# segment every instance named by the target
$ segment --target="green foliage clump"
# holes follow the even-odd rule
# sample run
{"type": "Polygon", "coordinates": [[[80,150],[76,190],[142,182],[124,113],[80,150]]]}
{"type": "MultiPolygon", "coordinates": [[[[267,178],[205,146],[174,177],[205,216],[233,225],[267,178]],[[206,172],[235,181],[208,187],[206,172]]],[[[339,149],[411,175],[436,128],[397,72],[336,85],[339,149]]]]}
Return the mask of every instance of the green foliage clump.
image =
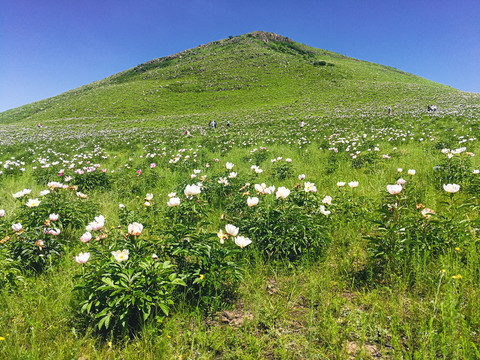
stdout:
{"type": "Polygon", "coordinates": [[[233,298],[234,292],[238,286],[243,274],[243,262],[240,249],[230,241],[204,230],[206,223],[202,220],[209,212],[209,205],[207,201],[201,199],[206,194],[191,195],[181,199],[179,206],[171,206],[166,215],[168,226],[165,233],[165,251],[174,264],[176,264],[179,273],[188,285],[184,295],[186,300],[210,311],[218,310],[233,298]]]}
{"type": "Polygon", "coordinates": [[[192,233],[186,234],[180,228],[180,232],[175,230],[169,232],[166,250],[172,260],[177,266],[179,272],[187,285],[183,297],[186,301],[211,312],[219,310],[235,297],[234,293],[243,275],[243,262],[239,254],[241,250],[230,241],[221,243],[215,234],[192,233]]]}
{"type": "Polygon", "coordinates": [[[380,218],[376,221],[377,225],[372,235],[367,236],[369,243],[369,249],[374,267],[390,273],[399,273],[406,267],[412,266],[419,258],[425,261],[432,261],[454,248],[462,247],[470,241],[472,235],[467,230],[468,225],[467,221],[458,221],[453,209],[465,211],[471,205],[467,203],[456,209],[454,202],[454,194],[450,194],[450,198],[445,200],[448,210],[446,215],[438,214],[435,210],[428,208],[421,203],[414,184],[407,182],[399,194],[388,194],[385,198],[383,205],[379,210],[380,218]]]}
{"type": "Polygon", "coordinates": [[[251,151],[250,152],[250,157],[253,161],[252,162],[253,164],[258,166],[262,164],[261,163],[267,159],[268,155],[268,149],[264,147],[259,147],[261,148],[256,148],[251,151]]]}
{"type": "Polygon", "coordinates": [[[17,288],[19,284],[25,280],[20,269],[22,268],[23,264],[20,260],[20,262],[15,261],[11,256],[5,243],[11,239],[9,237],[0,241],[2,243],[0,246],[0,266],[2,270],[0,273],[0,290],[5,290],[9,291],[17,288]]]}
{"type": "Polygon", "coordinates": [[[65,189],[52,186],[51,190],[39,200],[33,199],[26,200],[25,196],[19,198],[21,208],[17,216],[22,221],[14,225],[20,229],[4,229],[9,236],[2,246],[6,250],[7,258],[16,261],[23,272],[32,272],[38,274],[56,265],[67,248],[69,241],[67,228],[79,228],[84,225],[87,218],[92,214],[96,207],[88,200],[79,198],[75,193],[75,189],[65,189]]]}
{"type": "Polygon", "coordinates": [[[38,206],[30,207],[25,206],[26,200],[22,198],[22,207],[19,216],[24,226],[31,229],[43,226],[43,222],[48,218],[51,213],[59,215],[59,223],[65,229],[69,228],[78,229],[85,225],[90,218],[96,213],[98,206],[85,194],[78,192],[75,186],[65,186],[66,188],[60,187],[56,185],[52,185],[49,192],[44,196],[39,199],[40,203],[38,206]]]}
{"type": "Polygon", "coordinates": [[[472,169],[470,157],[468,153],[463,151],[456,154],[449,152],[446,156],[441,159],[440,165],[435,166],[435,175],[437,182],[437,184],[440,189],[445,184],[449,184],[453,183],[458,184],[466,184],[472,175],[472,169]]]}
{"type": "Polygon", "coordinates": [[[269,199],[263,196],[259,205],[250,208],[243,218],[240,226],[253,242],[253,248],[267,260],[276,261],[288,261],[295,262],[312,255],[313,258],[324,255],[331,241],[328,231],[329,214],[319,207],[319,201],[314,193],[297,189],[285,199],[269,199]],[[299,201],[303,205],[298,205],[299,201]],[[323,215],[320,211],[324,211],[323,215]]]}
{"type": "Polygon", "coordinates": [[[97,170],[90,172],[86,172],[82,174],[76,174],[73,178],[72,183],[79,187],[77,188],[82,191],[89,191],[97,189],[102,190],[107,190],[111,188],[111,183],[109,177],[102,171],[97,170]]]}
{"type": "Polygon", "coordinates": [[[65,249],[65,239],[61,233],[61,229],[55,228],[50,230],[57,231],[61,234],[57,235],[46,234],[42,228],[30,229],[11,235],[9,240],[5,244],[8,256],[8,258],[15,260],[24,272],[39,274],[55,265],[59,260],[65,249]]]}
{"type": "MultiPolygon", "coordinates": [[[[173,304],[173,298],[177,287],[186,285],[177,275],[175,266],[168,261],[159,259],[155,253],[149,252],[150,245],[134,236],[121,237],[110,232],[108,240],[97,241],[88,247],[88,257],[82,267],[82,273],[75,288],[79,295],[81,312],[92,322],[99,331],[105,334],[124,335],[132,335],[143,327],[148,320],[160,322],[168,315],[173,304]]],[[[77,258],[79,262],[86,253],[81,253],[77,258]]]]}
{"type": "Polygon", "coordinates": [[[282,180],[293,177],[293,167],[291,163],[292,162],[280,161],[276,161],[273,167],[272,173],[275,178],[282,180]]]}

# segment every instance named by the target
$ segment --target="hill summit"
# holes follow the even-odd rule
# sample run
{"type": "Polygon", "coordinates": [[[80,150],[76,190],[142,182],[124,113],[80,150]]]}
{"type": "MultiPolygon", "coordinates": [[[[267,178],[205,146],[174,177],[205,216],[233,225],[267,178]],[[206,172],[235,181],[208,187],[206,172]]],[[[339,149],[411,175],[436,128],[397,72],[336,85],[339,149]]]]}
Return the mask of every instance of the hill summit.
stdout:
{"type": "Polygon", "coordinates": [[[4,112],[0,114],[0,123],[63,121],[95,119],[164,119],[170,116],[186,116],[194,114],[217,116],[233,112],[256,111],[261,109],[285,107],[300,114],[311,112],[326,114],[350,107],[371,106],[382,108],[389,106],[401,106],[414,100],[431,102],[441,96],[459,91],[389,67],[355,59],[326,50],[314,48],[294,41],[287,37],[269,32],[255,31],[246,34],[215,41],[171,55],[154,59],[104,79],[47,99],[4,112]]]}

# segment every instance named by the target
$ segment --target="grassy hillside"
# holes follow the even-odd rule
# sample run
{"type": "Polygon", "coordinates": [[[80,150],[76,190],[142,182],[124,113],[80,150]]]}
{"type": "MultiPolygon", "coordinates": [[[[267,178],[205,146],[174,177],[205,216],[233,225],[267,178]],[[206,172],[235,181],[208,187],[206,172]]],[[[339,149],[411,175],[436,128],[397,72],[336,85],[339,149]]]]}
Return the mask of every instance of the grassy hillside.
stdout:
{"type": "Polygon", "coordinates": [[[227,114],[234,110],[253,110],[278,106],[291,106],[299,110],[306,104],[323,113],[339,108],[346,108],[359,105],[373,105],[382,111],[388,106],[399,107],[412,100],[427,103],[437,102],[439,98],[448,94],[459,94],[456,90],[389,67],[349,58],[329,51],[309,47],[272,33],[255,32],[218,41],[173,55],[153,60],[102,80],[48,99],[10,110],[0,114],[0,123],[39,122],[61,119],[65,121],[108,118],[121,119],[144,118],[158,119],[163,116],[195,114],[227,114]]]}
{"type": "Polygon", "coordinates": [[[275,34],[253,33],[213,43],[144,64],[65,94],[0,114],[0,359],[209,359],[430,359],[480,359],[480,214],[480,117],[480,94],[465,93],[389,68],[302,45],[275,34]],[[426,104],[437,104],[438,112],[426,112],[426,104]],[[216,130],[208,127],[211,119],[219,121],[216,130]]]}

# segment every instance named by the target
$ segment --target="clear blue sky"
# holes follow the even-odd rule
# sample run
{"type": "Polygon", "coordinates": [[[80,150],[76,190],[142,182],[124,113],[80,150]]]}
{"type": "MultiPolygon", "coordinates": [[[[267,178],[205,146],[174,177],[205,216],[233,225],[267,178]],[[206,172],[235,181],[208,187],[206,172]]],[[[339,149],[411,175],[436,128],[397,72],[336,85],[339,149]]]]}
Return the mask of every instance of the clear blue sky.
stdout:
{"type": "Polygon", "coordinates": [[[212,41],[257,30],[274,32],[311,46],[337,52],[345,55],[394,67],[464,91],[480,92],[480,0],[330,0],[263,1],[259,0],[67,0],[5,0],[0,6],[0,112],[8,109],[53,96],[133,67],[151,59],[168,55],[212,41]]]}

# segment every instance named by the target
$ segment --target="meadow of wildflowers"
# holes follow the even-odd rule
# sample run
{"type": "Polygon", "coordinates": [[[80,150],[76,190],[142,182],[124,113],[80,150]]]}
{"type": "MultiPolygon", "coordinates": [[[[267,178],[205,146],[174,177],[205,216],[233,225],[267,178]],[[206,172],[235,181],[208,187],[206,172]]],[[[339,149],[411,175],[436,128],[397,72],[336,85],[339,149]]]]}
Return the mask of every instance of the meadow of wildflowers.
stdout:
{"type": "MultiPolygon", "coordinates": [[[[162,121],[147,116],[99,117],[97,121],[72,121],[53,118],[41,129],[26,120],[21,128],[13,122],[0,124],[0,297],[0,358],[118,359],[258,359],[356,358],[479,359],[480,258],[476,235],[480,228],[480,164],[478,159],[480,130],[480,98],[474,94],[437,92],[432,92],[439,110],[429,114],[422,99],[404,96],[391,116],[372,98],[346,109],[337,98],[327,109],[306,100],[300,105],[277,104],[269,108],[254,107],[222,112],[173,114],[162,121]],[[216,130],[207,125],[218,115],[216,130]]],[[[110,80],[120,88],[126,78],[110,80]]],[[[181,76],[172,67],[168,76],[181,76]]],[[[166,74],[158,72],[144,75],[162,77],[166,74]]]]}
{"type": "Polygon", "coordinates": [[[236,356],[268,356],[269,351],[287,358],[292,345],[305,357],[338,353],[342,357],[392,357],[416,354],[421,358],[476,356],[479,278],[476,235],[480,219],[478,215],[480,181],[477,160],[479,125],[471,107],[451,115],[448,110],[434,115],[411,113],[397,118],[371,117],[368,131],[354,117],[348,124],[339,117],[337,128],[312,119],[301,132],[293,125],[279,121],[276,133],[262,134],[249,123],[232,124],[232,128],[200,129],[190,137],[167,135],[163,129],[146,127],[124,134],[122,144],[98,137],[52,127],[50,140],[33,138],[34,128],[4,144],[1,153],[0,253],[2,298],[5,310],[0,314],[0,353],[8,357],[33,355],[40,358],[59,352],[64,358],[85,354],[93,358],[126,351],[131,354],[147,340],[153,347],[141,350],[141,357],[153,357],[157,351],[166,351],[172,356],[212,358],[219,353],[226,355],[233,348],[236,356]],[[49,340],[40,346],[36,342],[61,331],[64,345],[49,340]],[[232,335],[250,343],[245,347],[231,341],[232,335]],[[215,346],[209,337],[222,338],[215,346]]]}

